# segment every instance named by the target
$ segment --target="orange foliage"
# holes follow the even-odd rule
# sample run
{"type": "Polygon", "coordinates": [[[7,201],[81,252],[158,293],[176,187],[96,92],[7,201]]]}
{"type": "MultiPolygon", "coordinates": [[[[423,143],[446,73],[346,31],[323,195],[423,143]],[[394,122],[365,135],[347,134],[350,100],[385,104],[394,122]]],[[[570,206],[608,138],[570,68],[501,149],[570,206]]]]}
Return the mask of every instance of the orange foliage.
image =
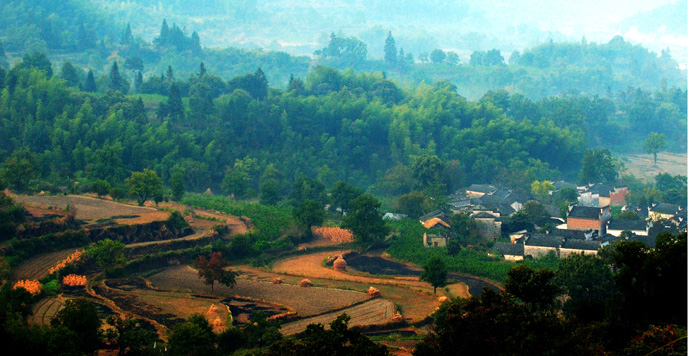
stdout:
{"type": "Polygon", "coordinates": [[[52,274],[58,271],[67,266],[68,264],[73,263],[78,261],[83,253],[83,250],[76,250],[75,252],[65,259],[57,264],[57,265],[49,269],[47,273],[52,274]]]}
{"type": "Polygon", "coordinates": [[[41,283],[37,280],[20,280],[14,284],[13,289],[22,288],[23,288],[32,294],[36,294],[40,293],[41,289],[41,283]]]}
{"type": "Polygon", "coordinates": [[[87,285],[87,280],[85,276],[79,275],[72,274],[65,276],[62,281],[63,284],[69,286],[83,286],[87,285]]]}
{"type": "Polygon", "coordinates": [[[353,242],[353,235],[351,231],[337,227],[313,227],[312,231],[314,235],[326,239],[328,239],[335,243],[353,242]]]}

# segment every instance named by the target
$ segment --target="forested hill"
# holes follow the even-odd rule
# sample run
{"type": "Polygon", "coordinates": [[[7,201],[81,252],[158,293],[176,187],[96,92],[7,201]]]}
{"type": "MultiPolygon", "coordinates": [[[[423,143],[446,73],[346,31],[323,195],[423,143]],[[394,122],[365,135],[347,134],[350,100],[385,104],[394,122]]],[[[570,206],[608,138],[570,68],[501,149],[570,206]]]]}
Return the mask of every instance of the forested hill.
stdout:
{"type": "Polygon", "coordinates": [[[403,89],[381,75],[317,67],[304,79],[291,78],[285,91],[269,88],[264,71],[260,70],[225,81],[202,67],[185,81],[169,76],[150,78],[139,87],[141,92],[167,92],[167,96],[156,94],[123,95],[128,88],[116,63],[106,80],[107,91],[95,94],[95,86],[76,80],[75,69],[68,64],[53,74],[45,56],[28,56],[10,70],[0,72],[0,152],[6,183],[31,185],[13,188],[55,191],[95,180],[106,180],[118,188],[130,172],[151,168],[168,183],[173,176],[182,175],[188,191],[214,190],[248,197],[264,193],[273,201],[288,193],[293,181],[303,175],[330,186],[339,178],[382,195],[402,194],[413,189],[439,189],[443,193],[472,182],[495,182],[528,191],[531,181],[576,176],[588,145],[640,142],[654,129],[667,134],[670,142],[686,142],[687,92],[675,89],[652,92],[632,88],[614,99],[576,95],[532,101],[505,91],[491,92],[478,102],[469,101],[457,94],[449,81],[403,89]],[[440,174],[416,178],[416,168],[423,165],[440,174]]]}
{"type": "MultiPolygon", "coordinates": [[[[173,68],[175,77],[185,78],[203,62],[211,73],[227,79],[262,68],[273,87],[284,88],[290,75],[304,78],[316,64],[342,69],[352,68],[358,71],[383,72],[404,86],[433,85],[443,79],[456,85],[459,93],[471,100],[477,100],[489,90],[507,89],[511,94],[520,94],[532,100],[573,92],[610,97],[631,87],[652,90],[675,87],[687,88],[687,72],[679,69],[670,52],[655,53],[618,36],[603,43],[588,42],[584,39],[576,42],[548,42],[518,51],[499,47],[499,43],[482,42],[478,49],[468,50],[472,46],[442,48],[436,41],[419,41],[424,47],[416,47],[413,38],[390,32],[391,28],[373,31],[371,38],[328,33],[319,30],[313,36],[320,39],[309,47],[314,56],[295,56],[279,51],[247,50],[231,47],[243,38],[260,38],[264,33],[233,32],[220,27],[217,33],[196,25],[196,15],[203,21],[214,21],[218,12],[225,18],[232,13],[238,14],[236,25],[249,26],[248,20],[269,22],[274,20],[263,16],[283,5],[274,1],[257,6],[252,2],[228,3],[217,0],[194,12],[185,12],[193,7],[185,1],[162,2],[126,2],[75,0],[48,2],[32,0],[10,0],[2,3],[2,18],[0,22],[0,40],[12,64],[35,51],[47,53],[57,69],[66,59],[83,68],[78,74],[84,76],[89,68],[99,75],[108,73],[114,60],[132,71],[129,79],[133,82],[137,69],[146,77],[163,75],[169,66],[173,68]],[[208,48],[202,45],[212,37],[227,38],[235,33],[237,37],[232,39],[226,48],[208,48]],[[153,14],[163,12],[169,14],[186,13],[188,26],[180,22],[181,16],[171,19],[153,18],[153,14]],[[158,29],[140,37],[145,27],[158,29]],[[381,43],[379,50],[375,42],[381,43]]],[[[367,9],[380,8],[380,4],[368,0],[367,9]]],[[[443,6],[458,6],[454,1],[443,6]]],[[[311,30],[295,23],[300,29],[311,30]]]]}

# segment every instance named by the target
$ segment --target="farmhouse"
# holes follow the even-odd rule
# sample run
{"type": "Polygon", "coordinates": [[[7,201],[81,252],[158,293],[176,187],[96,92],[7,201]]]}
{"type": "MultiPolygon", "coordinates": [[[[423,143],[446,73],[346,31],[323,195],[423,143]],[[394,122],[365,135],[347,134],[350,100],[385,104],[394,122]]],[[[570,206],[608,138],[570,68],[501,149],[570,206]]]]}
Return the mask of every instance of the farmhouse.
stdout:
{"type": "Polygon", "coordinates": [[[671,219],[677,214],[683,211],[682,207],[676,205],[664,203],[658,203],[653,205],[649,210],[649,215],[653,221],[657,221],[661,219],[671,219]]]}
{"type": "Polygon", "coordinates": [[[626,197],[628,191],[626,187],[619,188],[599,183],[588,186],[581,187],[579,199],[579,204],[582,206],[595,207],[618,206],[624,206],[626,197]]]}
{"type": "Polygon", "coordinates": [[[483,196],[487,194],[491,194],[495,192],[497,188],[491,185],[479,184],[473,184],[466,188],[466,193],[469,198],[478,198],[483,196]]]}
{"type": "Polygon", "coordinates": [[[596,255],[601,245],[600,241],[574,239],[570,239],[565,241],[562,245],[559,250],[559,258],[565,258],[573,254],[577,254],[596,255]]]}
{"type": "Polygon", "coordinates": [[[608,222],[607,233],[619,237],[623,231],[630,231],[636,235],[643,236],[647,236],[649,229],[653,224],[650,220],[649,222],[642,220],[612,220],[608,222]]]}
{"type": "Polygon", "coordinates": [[[535,258],[542,257],[552,252],[557,256],[559,256],[559,249],[564,241],[562,237],[548,235],[539,233],[535,233],[526,239],[524,246],[524,256],[531,256],[535,258]]]}
{"type": "Polygon", "coordinates": [[[610,219],[610,212],[609,207],[598,208],[596,207],[588,207],[575,205],[569,207],[569,211],[567,215],[567,229],[580,230],[587,230],[591,229],[596,230],[602,230],[604,232],[607,221],[610,219]]]}
{"type": "Polygon", "coordinates": [[[494,240],[501,236],[501,227],[502,223],[500,220],[500,214],[493,212],[479,212],[470,216],[475,220],[481,223],[483,227],[483,236],[488,239],[494,240]]]}
{"type": "Polygon", "coordinates": [[[423,243],[424,247],[429,247],[427,248],[436,247],[446,247],[448,241],[450,237],[446,234],[441,233],[437,235],[424,233],[423,238],[423,243]]]}
{"type": "Polygon", "coordinates": [[[503,256],[506,261],[518,261],[523,260],[524,256],[524,245],[521,243],[512,243],[496,242],[493,247],[494,252],[503,256]]]}

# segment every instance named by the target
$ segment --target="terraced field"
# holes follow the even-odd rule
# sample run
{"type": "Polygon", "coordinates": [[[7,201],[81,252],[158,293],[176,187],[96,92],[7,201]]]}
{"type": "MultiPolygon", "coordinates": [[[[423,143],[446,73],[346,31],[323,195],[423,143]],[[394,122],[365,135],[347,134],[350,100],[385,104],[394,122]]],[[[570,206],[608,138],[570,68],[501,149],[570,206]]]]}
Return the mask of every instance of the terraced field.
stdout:
{"type": "Polygon", "coordinates": [[[385,299],[377,298],[345,309],[299,320],[282,325],[280,332],[285,335],[293,335],[305,331],[307,324],[319,323],[327,326],[339,316],[344,313],[350,316],[348,326],[384,324],[390,321],[396,311],[393,303],[385,299]]]}
{"type": "Polygon", "coordinates": [[[36,256],[22,263],[16,270],[13,276],[15,280],[26,279],[39,279],[47,275],[49,269],[53,267],[59,262],[66,258],[77,250],[73,247],[72,249],[68,249],[36,256]]]}
{"type": "Polygon", "coordinates": [[[58,298],[45,298],[40,301],[32,307],[32,314],[29,320],[30,324],[37,325],[48,325],[50,322],[56,315],[64,306],[64,302],[58,298]]]}
{"type": "Polygon", "coordinates": [[[82,196],[72,195],[58,195],[54,196],[17,196],[15,200],[24,204],[44,208],[50,208],[63,209],[69,205],[76,209],[76,219],[83,220],[92,223],[97,223],[101,220],[108,219],[113,219],[118,224],[141,224],[155,221],[166,220],[169,216],[168,212],[149,207],[142,207],[124,204],[111,201],[82,196]]]}
{"type": "MultiPolygon", "coordinates": [[[[296,285],[280,284],[250,280],[240,276],[232,289],[215,283],[214,294],[228,296],[239,296],[281,305],[291,308],[300,316],[309,316],[343,308],[370,298],[364,293],[340,289],[311,287],[305,288],[296,285]]],[[[211,287],[205,284],[197,275],[197,271],[188,266],[178,266],[167,269],[148,278],[155,288],[173,290],[186,290],[201,293],[211,293],[211,287]]]]}

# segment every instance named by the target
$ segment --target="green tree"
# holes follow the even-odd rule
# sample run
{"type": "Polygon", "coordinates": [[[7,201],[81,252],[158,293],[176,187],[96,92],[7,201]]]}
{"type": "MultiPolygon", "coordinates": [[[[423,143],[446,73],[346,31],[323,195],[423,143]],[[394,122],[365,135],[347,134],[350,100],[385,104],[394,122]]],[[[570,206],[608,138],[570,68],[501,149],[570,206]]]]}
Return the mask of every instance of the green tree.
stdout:
{"type": "Polygon", "coordinates": [[[131,317],[125,317],[114,315],[107,318],[107,322],[112,328],[106,332],[107,339],[119,346],[119,355],[142,355],[146,353],[158,339],[157,334],[153,331],[142,327],[139,320],[131,317]]]}
{"type": "Polygon", "coordinates": [[[83,89],[84,91],[89,92],[96,92],[97,90],[97,85],[94,76],[93,71],[90,69],[88,72],[85,83],[83,89]]]}
{"type": "Polygon", "coordinates": [[[657,165],[657,153],[664,148],[665,148],[666,144],[665,139],[666,139],[666,135],[662,133],[660,134],[656,132],[651,132],[648,136],[643,145],[643,147],[646,153],[653,154],[654,158],[654,164],[657,165]]]}
{"type": "Polygon", "coordinates": [[[78,87],[80,79],[77,71],[73,65],[69,61],[65,61],[61,69],[61,75],[60,75],[62,79],[66,80],[67,85],[73,87],[78,87]]]}
{"type": "Polygon", "coordinates": [[[295,339],[289,338],[277,342],[271,345],[269,349],[265,351],[264,355],[275,356],[296,356],[319,355],[329,355],[348,356],[355,355],[378,356],[386,356],[390,355],[388,348],[384,345],[374,343],[357,328],[349,328],[348,325],[350,318],[347,314],[342,314],[330,323],[330,327],[327,331],[322,324],[309,324],[300,337],[295,339]]]}
{"type": "Polygon", "coordinates": [[[309,238],[311,234],[311,226],[316,225],[318,226],[322,224],[325,219],[325,211],[322,204],[315,200],[306,200],[294,208],[292,213],[295,220],[304,230],[304,234],[309,238]]]}
{"type": "Polygon", "coordinates": [[[400,196],[397,203],[398,209],[401,213],[407,214],[410,218],[417,218],[431,210],[435,208],[434,204],[428,196],[421,192],[412,192],[400,196]]]}
{"type": "Polygon", "coordinates": [[[382,218],[379,208],[382,204],[375,198],[368,194],[362,194],[350,203],[351,209],[351,213],[343,218],[342,227],[352,231],[356,241],[361,247],[367,249],[379,242],[383,241],[389,230],[382,218]]]}
{"type": "Polygon", "coordinates": [[[28,188],[31,181],[35,175],[35,170],[38,165],[36,155],[27,148],[26,147],[14,151],[10,157],[3,162],[1,172],[4,179],[12,189],[22,192],[28,188]]]}
{"type": "Polygon", "coordinates": [[[78,344],[82,352],[90,355],[99,346],[100,340],[100,332],[101,322],[96,309],[92,302],[82,299],[70,299],[66,301],[63,309],[61,309],[51,321],[51,325],[55,328],[61,326],[75,333],[78,338],[78,344]]]}
{"type": "Polygon", "coordinates": [[[350,202],[355,199],[363,193],[362,190],[344,181],[337,181],[329,192],[331,204],[336,207],[341,209],[341,218],[350,208],[350,202]]]}
{"type": "Polygon", "coordinates": [[[531,183],[531,192],[534,196],[538,198],[539,201],[546,204],[549,200],[550,192],[554,191],[554,187],[552,183],[546,180],[541,182],[536,180],[531,183]]]}
{"type": "Polygon", "coordinates": [[[172,191],[173,200],[177,201],[181,200],[184,194],[184,176],[181,170],[175,170],[170,177],[170,183],[172,191]]]}
{"type": "Polygon", "coordinates": [[[447,185],[446,178],[444,174],[445,169],[445,165],[436,155],[420,155],[415,161],[412,168],[413,177],[416,179],[418,188],[428,191],[429,194],[440,195],[444,194],[447,185]]]}
{"type": "Polygon", "coordinates": [[[554,271],[547,269],[536,270],[523,264],[510,269],[508,273],[504,287],[506,291],[521,300],[529,310],[533,311],[548,310],[553,308],[555,299],[560,293],[560,288],[554,283],[554,271]]]}
{"type": "Polygon", "coordinates": [[[175,83],[171,83],[170,87],[167,100],[164,104],[164,112],[165,116],[168,116],[172,119],[180,119],[184,118],[185,112],[181,94],[178,85],[175,83]]]}
{"type": "Polygon", "coordinates": [[[89,245],[85,250],[85,254],[96,261],[97,265],[106,270],[111,269],[126,262],[126,259],[124,253],[125,249],[125,245],[121,242],[109,239],[104,239],[89,245]]]}
{"type": "Polygon", "coordinates": [[[277,203],[280,199],[282,188],[282,175],[272,164],[268,164],[260,179],[260,204],[272,205],[277,203]]]}
{"type": "Polygon", "coordinates": [[[596,148],[585,151],[582,161],[582,167],[579,173],[579,184],[598,183],[610,183],[616,180],[618,176],[619,163],[612,156],[608,149],[601,149],[596,148]]]}
{"type": "Polygon", "coordinates": [[[141,206],[149,199],[163,194],[163,183],[160,177],[157,176],[156,172],[145,168],[143,172],[132,172],[132,176],[126,180],[129,187],[129,193],[135,196],[139,205],[141,206]]]}
{"type": "Polygon", "coordinates": [[[607,300],[611,298],[616,289],[612,271],[604,260],[596,256],[577,254],[573,254],[561,261],[555,275],[556,282],[563,287],[563,291],[568,297],[563,307],[564,311],[573,316],[579,321],[587,323],[603,319],[605,313],[607,300]]]}
{"type": "Polygon", "coordinates": [[[431,62],[436,63],[441,63],[445,60],[447,56],[446,56],[445,52],[440,49],[436,49],[431,52],[430,57],[431,62]]]}
{"type": "Polygon", "coordinates": [[[100,197],[108,194],[111,189],[111,186],[109,182],[105,180],[96,180],[90,185],[90,189],[94,192],[100,197]]]}
{"type": "Polygon", "coordinates": [[[421,274],[419,280],[429,282],[434,288],[434,295],[438,287],[443,287],[447,285],[447,268],[444,262],[440,257],[436,256],[432,256],[424,267],[424,270],[421,274]]]}
{"type": "Polygon", "coordinates": [[[115,90],[120,91],[122,88],[122,79],[120,74],[118,64],[114,61],[110,71],[108,88],[112,90],[115,90]]]}
{"type": "Polygon", "coordinates": [[[212,294],[214,290],[214,282],[216,281],[230,288],[234,286],[236,282],[236,278],[239,274],[234,271],[229,271],[225,269],[230,263],[222,258],[221,252],[213,252],[208,261],[205,256],[200,256],[198,260],[194,264],[195,267],[199,269],[198,274],[200,278],[204,278],[204,283],[211,286],[212,294]]]}
{"type": "Polygon", "coordinates": [[[386,62],[391,64],[395,64],[397,61],[397,50],[394,38],[392,36],[391,31],[390,31],[385,41],[384,51],[385,55],[384,57],[386,62]]]}
{"type": "Polygon", "coordinates": [[[168,339],[168,353],[177,356],[209,356],[217,354],[215,345],[216,337],[213,328],[204,315],[200,314],[194,314],[188,318],[186,322],[175,325],[168,339]]]}

